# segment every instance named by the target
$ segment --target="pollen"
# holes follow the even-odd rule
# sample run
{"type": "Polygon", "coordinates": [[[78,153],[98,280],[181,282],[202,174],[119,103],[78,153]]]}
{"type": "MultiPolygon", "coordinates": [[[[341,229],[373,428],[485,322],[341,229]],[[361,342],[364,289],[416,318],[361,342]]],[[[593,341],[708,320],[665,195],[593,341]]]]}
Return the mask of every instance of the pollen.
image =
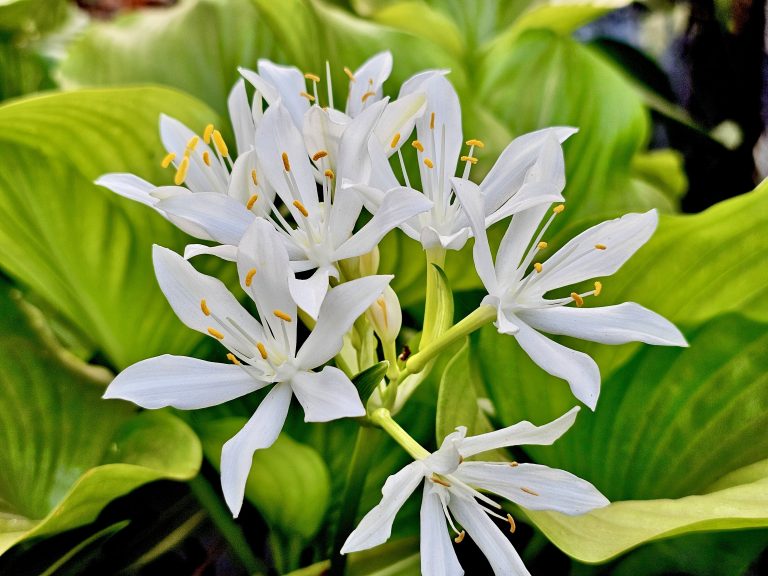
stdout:
{"type": "Polygon", "coordinates": [[[541,263],[537,262],[533,264],[533,266],[537,273],[541,273],[543,269],[543,265],[541,263]]]}
{"type": "Polygon", "coordinates": [[[577,307],[582,307],[584,303],[583,297],[578,294],[578,293],[573,292],[569,295],[573,300],[576,303],[577,307]]]}
{"type": "Polygon", "coordinates": [[[266,360],[268,357],[267,351],[263,343],[259,342],[256,345],[256,346],[262,358],[262,359],[266,360]]]}
{"type": "Polygon", "coordinates": [[[351,70],[347,67],[345,66],[343,69],[344,73],[347,75],[351,82],[355,82],[355,77],[351,70]]]}
{"type": "Polygon", "coordinates": [[[430,117],[430,129],[434,130],[435,120],[435,112],[431,112],[430,117]]]}
{"type": "Polygon", "coordinates": [[[510,526],[510,533],[514,533],[516,530],[516,525],[514,520],[512,516],[508,512],[507,517],[507,521],[509,522],[510,526]]]}
{"type": "Polygon", "coordinates": [[[227,146],[221,134],[218,130],[214,130],[212,134],[212,138],[215,145],[221,156],[226,157],[229,155],[227,146]]]}
{"type": "Polygon", "coordinates": [[[257,174],[255,169],[252,169],[250,174],[253,182],[254,186],[258,186],[259,185],[258,182],[257,174]]]}
{"type": "Polygon", "coordinates": [[[205,299],[200,300],[200,307],[205,316],[210,316],[211,312],[209,308],[205,299]]]}
{"type": "Polygon", "coordinates": [[[467,141],[466,140],[466,145],[471,146],[475,146],[482,149],[486,145],[481,140],[475,139],[471,139],[467,141]]]}
{"type": "Polygon", "coordinates": [[[423,162],[428,168],[432,169],[434,166],[434,164],[431,159],[428,158],[424,158],[423,162]]]}
{"type": "Polygon", "coordinates": [[[460,160],[463,162],[468,162],[472,164],[472,165],[476,164],[479,160],[475,157],[471,156],[464,155],[466,156],[461,156],[460,160]]]}
{"type": "Polygon", "coordinates": [[[320,77],[314,74],[310,73],[305,73],[304,76],[307,79],[313,82],[320,82],[320,77]]]}
{"type": "Polygon", "coordinates": [[[555,206],[552,211],[554,212],[552,213],[558,214],[562,213],[565,209],[565,205],[563,204],[562,204],[555,206]]]}
{"type": "Polygon", "coordinates": [[[206,329],[210,335],[220,340],[224,340],[224,334],[223,334],[215,328],[210,327],[206,329]]]}
{"type": "Polygon", "coordinates": [[[543,250],[547,248],[548,247],[548,243],[544,241],[542,241],[537,244],[537,248],[540,250],[543,250]]]}
{"type": "Polygon", "coordinates": [[[256,268],[252,268],[246,273],[244,282],[247,287],[249,287],[252,285],[253,279],[256,273],[256,268]]]}
{"type": "Polygon", "coordinates": [[[390,143],[390,146],[393,150],[397,145],[400,139],[400,133],[398,132],[399,133],[395,133],[390,143]]]}
{"type": "Polygon", "coordinates": [[[458,544],[459,544],[464,540],[466,533],[463,529],[454,539],[454,542],[458,544]]]}
{"type": "Polygon", "coordinates": [[[250,211],[258,200],[259,197],[258,194],[253,194],[249,199],[246,204],[246,208],[250,211]]]}
{"type": "Polygon", "coordinates": [[[182,184],[186,178],[187,172],[189,168],[189,157],[185,156],[179,165],[174,179],[174,183],[178,186],[182,184]]]}
{"type": "Polygon", "coordinates": [[[274,309],[276,310],[273,310],[273,314],[278,318],[287,322],[291,322],[292,320],[291,316],[284,312],[278,309],[274,309]]]}
{"type": "Polygon", "coordinates": [[[193,135],[188,141],[186,146],[186,150],[190,152],[194,150],[198,144],[200,139],[197,135],[193,135]]]}
{"type": "Polygon", "coordinates": [[[293,204],[305,218],[309,216],[309,213],[305,206],[298,200],[294,200],[293,204]]]}
{"type": "Polygon", "coordinates": [[[366,91],[361,97],[361,101],[364,102],[370,97],[375,95],[375,92],[371,91],[366,91]]]}
{"type": "Polygon", "coordinates": [[[290,163],[288,156],[286,152],[282,152],[281,156],[283,165],[286,172],[290,172],[291,168],[290,163]]]}
{"type": "Polygon", "coordinates": [[[326,169],[324,173],[325,176],[330,179],[334,179],[335,177],[335,176],[334,172],[330,169],[326,169]]]}
{"type": "Polygon", "coordinates": [[[602,291],[603,286],[601,282],[597,280],[594,284],[594,296],[599,296],[602,291]]]}
{"type": "Polygon", "coordinates": [[[446,487],[451,487],[451,484],[445,480],[439,477],[435,474],[433,474],[430,478],[432,482],[439,484],[446,487]]]}
{"type": "Polygon", "coordinates": [[[424,147],[420,141],[418,140],[414,140],[411,145],[420,152],[424,152],[424,147]]]}
{"type": "Polygon", "coordinates": [[[520,487],[521,491],[522,491],[533,496],[539,496],[539,494],[533,490],[529,488],[524,487],[520,487]]]}
{"type": "Polygon", "coordinates": [[[603,244],[596,244],[594,247],[595,249],[600,250],[606,250],[607,246],[603,244]]]}
{"type": "Polygon", "coordinates": [[[204,130],[203,139],[206,144],[210,144],[211,139],[213,131],[214,131],[214,125],[212,124],[208,124],[204,130]]]}
{"type": "Polygon", "coordinates": [[[204,151],[202,155],[203,160],[206,165],[209,166],[211,165],[210,155],[208,151],[204,151]]]}
{"type": "Polygon", "coordinates": [[[509,464],[510,467],[515,467],[519,466],[519,463],[515,461],[511,461],[509,464]]]}
{"type": "Polygon", "coordinates": [[[310,102],[314,102],[315,98],[314,96],[304,91],[300,91],[299,94],[302,97],[306,99],[310,102]]]}
{"type": "Polygon", "coordinates": [[[162,168],[167,168],[173,161],[176,157],[175,153],[171,152],[166,155],[163,159],[161,163],[162,168]]]}
{"type": "Polygon", "coordinates": [[[241,363],[232,353],[228,353],[226,356],[229,361],[236,365],[241,365],[241,363]]]}
{"type": "Polygon", "coordinates": [[[325,150],[319,150],[312,156],[312,160],[316,162],[319,160],[328,156],[328,152],[325,150]]]}

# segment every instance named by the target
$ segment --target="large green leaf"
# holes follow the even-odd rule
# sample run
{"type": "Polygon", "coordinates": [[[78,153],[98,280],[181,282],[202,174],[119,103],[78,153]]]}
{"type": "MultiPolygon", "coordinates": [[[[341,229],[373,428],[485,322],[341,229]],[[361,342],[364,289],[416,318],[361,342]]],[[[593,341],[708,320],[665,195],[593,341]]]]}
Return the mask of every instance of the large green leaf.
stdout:
{"type": "Polygon", "coordinates": [[[91,183],[105,172],[133,172],[154,182],[167,184],[171,174],[162,172],[159,163],[165,153],[156,130],[160,112],[170,112],[198,130],[214,118],[211,111],[194,99],[168,89],[138,88],[82,91],[29,98],[0,107],[0,123],[4,128],[0,141],[0,153],[6,167],[0,175],[0,244],[0,267],[39,296],[80,330],[84,338],[118,367],[160,352],[183,353],[199,341],[199,335],[182,327],[155,283],[151,262],[151,245],[155,243],[180,250],[188,238],[150,209],[120,197],[91,183]]]}

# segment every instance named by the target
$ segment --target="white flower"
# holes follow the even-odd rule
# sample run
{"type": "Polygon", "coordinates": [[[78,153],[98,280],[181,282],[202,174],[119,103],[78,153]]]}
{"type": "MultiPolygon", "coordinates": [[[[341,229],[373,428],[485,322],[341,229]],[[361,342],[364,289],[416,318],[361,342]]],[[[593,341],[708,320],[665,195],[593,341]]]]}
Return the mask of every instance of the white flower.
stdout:
{"type": "Polygon", "coordinates": [[[270,385],[274,385],[243,429],[223,446],[221,463],[222,485],[226,501],[235,516],[239,513],[254,450],[271,446],[282,428],[292,396],[296,395],[305,412],[305,420],[319,422],[366,414],[354,384],[336,367],[327,366],[319,372],[311,371],[330,360],[341,349],[343,337],[355,320],[384,290],[392,276],[371,276],[344,283],[329,291],[320,309],[316,325],[300,349],[296,350],[296,306],[288,289],[290,273],[288,256],[281,240],[270,224],[258,218],[246,232],[236,259],[241,285],[255,303],[261,322],[253,318],[219,280],[199,273],[184,258],[169,250],[156,246],[153,253],[158,283],[177,315],[187,326],[218,339],[228,350],[231,364],[214,363],[191,358],[166,355],[139,362],[120,373],[109,386],[104,397],[129,400],[146,408],[174,407],[182,409],[196,409],[223,403],[270,385]]]}
{"type": "Polygon", "coordinates": [[[466,530],[486,556],[497,576],[529,574],[510,542],[490,517],[500,518],[515,529],[511,515],[500,515],[501,506],[479,490],[497,494],[525,508],[533,510],[552,510],[575,516],[608,505],[609,501],[590,483],[564,471],[534,464],[469,461],[464,459],[486,451],[523,444],[550,445],[571,427],[578,411],[577,407],[551,423],[537,427],[526,421],[494,432],[466,438],[464,426],[446,437],[438,451],[412,463],[388,478],[382,490],[383,498],[362,520],[346,541],[340,552],[348,553],[371,548],[385,542],[389,537],[395,516],[412,492],[424,481],[421,511],[421,573],[426,576],[451,576],[463,574],[451,541],[448,526],[457,534],[455,541],[460,544],[466,530]],[[459,531],[454,520],[461,524],[464,530],[459,531]]]}
{"type": "Polygon", "coordinates": [[[496,325],[499,332],[512,335],[535,363],[554,376],[567,380],[574,396],[594,410],[600,390],[600,370],[590,356],[563,346],[542,335],[539,331],[607,344],[620,344],[634,341],[667,346],[687,346],[686,340],[674,325],[659,315],[633,302],[594,308],[581,308],[586,297],[600,294],[602,282],[595,282],[593,290],[580,294],[573,292],[565,298],[546,299],[545,295],[552,290],[614,273],[647,241],[656,229],[658,218],[655,210],[640,214],[633,213],[597,225],[581,233],[543,262],[536,261],[538,252],[549,247],[544,239],[547,228],[565,206],[557,205],[540,231],[536,232],[550,205],[546,203],[515,214],[501,242],[494,265],[485,228],[480,194],[477,186],[465,180],[453,179],[453,185],[467,215],[475,237],[473,253],[476,269],[488,292],[482,304],[497,308],[496,325]],[[576,307],[566,306],[575,302],[576,307]]]}
{"type": "MultiPolygon", "coordinates": [[[[423,92],[427,99],[426,112],[416,120],[417,139],[411,143],[418,158],[421,187],[425,196],[434,202],[432,210],[413,217],[399,227],[426,248],[462,249],[471,233],[468,221],[453,193],[451,181],[461,160],[464,164],[462,179],[468,180],[473,163],[477,162],[474,149],[485,146],[480,140],[468,140],[469,151],[461,157],[462,141],[461,110],[458,96],[442,71],[428,71],[414,76],[402,85],[400,99],[423,92]]],[[[511,142],[503,152],[480,186],[486,227],[510,215],[542,202],[560,201],[565,181],[561,143],[576,131],[572,128],[554,127],[524,135],[511,142]]],[[[390,192],[401,187],[386,155],[371,145],[372,172],[369,185],[356,185],[366,198],[368,208],[374,213],[390,192]]],[[[399,150],[400,170],[407,188],[412,188],[399,150]]]]}

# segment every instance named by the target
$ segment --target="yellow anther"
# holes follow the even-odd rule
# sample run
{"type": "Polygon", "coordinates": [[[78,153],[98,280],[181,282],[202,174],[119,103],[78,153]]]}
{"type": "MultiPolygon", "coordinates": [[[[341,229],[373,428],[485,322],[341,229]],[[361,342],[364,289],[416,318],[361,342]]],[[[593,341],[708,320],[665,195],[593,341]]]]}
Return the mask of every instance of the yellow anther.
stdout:
{"type": "Polygon", "coordinates": [[[335,176],[334,172],[330,169],[326,169],[324,173],[324,175],[330,179],[334,179],[335,177],[335,176]]]}
{"type": "Polygon", "coordinates": [[[294,200],[293,204],[305,218],[309,216],[309,213],[305,206],[298,200],[294,200]]]}
{"type": "Polygon", "coordinates": [[[313,82],[320,82],[320,77],[314,74],[310,73],[305,73],[304,76],[307,79],[312,81],[313,82]]]}
{"type": "Polygon", "coordinates": [[[547,248],[548,247],[548,243],[544,241],[542,241],[537,244],[537,248],[540,250],[543,250],[547,248]]]}
{"type": "Polygon", "coordinates": [[[246,204],[246,208],[250,211],[258,200],[258,194],[253,194],[249,199],[246,204]]]}
{"type": "Polygon", "coordinates": [[[228,353],[226,356],[229,361],[236,365],[240,365],[241,363],[232,353],[228,353]]]}
{"type": "Polygon", "coordinates": [[[523,487],[519,488],[524,492],[533,496],[539,496],[539,494],[533,490],[529,488],[523,487]]]}
{"type": "Polygon", "coordinates": [[[286,172],[290,172],[291,168],[288,156],[286,152],[282,152],[281,156],[284,168],[286,172]]]}
{"type": "Polygon", "coordinates": [[[350,81],[354,82],[355,81],[355,77],[351,70],[347,67],[345,66],[343,69],[344,73],[347,75],[350,80],[350,81]]]}
{"type": "Polygon", "coordinates": [[[216,338],[220,340],[224,340],[224,335],[219,331],[214,328],[210,327],[207,330],[209,334],[216,338]]]}
{"type": "Polygon", "coordinates": [[[511,461],[509,464],[510,467],[515,467],[519,466],[519,463],[515,461],[511,461]]]}
{"type": "Polygon", "coordinates": [[[205,299],[200,300],[200,305],[201,309],[205,316],[210,316],[211,313],[209,308],[205,299]]]}
{"type": "Polygon", "coordinates": [[[451,484],[447,481],[441,478],[435,474],[431,474],[433,475],[430,478],[433,482],[441,485],[447,487],[451,487],[451,484]]]}
{"type": "Polygon", "coordinates": [[[244,282],[247,287],[250,287],[252,284],[253,278],[256,273],[256,268],[252,268],[246,273],[244,282]]]}
{"type": "Polygon", "coordinates": [[[597,280],[594,284],[594,296],[599,296],[602,290],[603,286],[601,282],[597,280]]]}
{"type": "Polygon", "coordinates": [[[370,97],[373,96],[375,96],[375,92],[371,91],[366,91],[361,97],[361,101],[364,102],[370,97]]]}
{"type": "Polygon", "coordinates": [[[166,155],[163,159],[161,163],[162,168],[167,168],[173,161],[176,157],[176,154],[171,152],[166,155]]]}
{"type": "Polygon", "coordinates": [[[458,544],[459,544],[464,540],[466,533],[463,529],[454,539],[454,542],[458,544]]]}
{"type": "Polygon", "coordinates": [[[533,266],[537,273],[541,273],[543,268],[543,266],[541,263],[537,262],[533,264],[533,266]]]}
{"type": "Polygon", "coordinates": [[[565,208],[565,204],[561,204],[556,206],[553,209],[553,213],[558,214],[563,212],[565,208]]]}
{"type": "Polygon", "coordinates": [[[607,246],[603,244],[597,244],[593,247],[598,250],[606,250],[607,246]]]}
{"type": "Polygon", "coordinates": [[[316,98],[312,95],[304,91],[302,91],[298,94],[302,97],[306,99],[310,102],[313,102],[315,99],[316,98]]]}
{"type": "Polygon", "coordinates": [[[251,178],[255,187],[259,185],[258,182],[257,174],[255,169],[252,169],[250,175],[251,173],[251,178]]]}
{"type": "Polygon", "coordinates": [[[210,144],[211,139],[214,129],[214,125],[212,124],[208,124],[204,130],[203,139],[206,144],[210,144]]]}
{"type": "Polygon", "coordinates": [[[328,152],[325,150],[319,150],[312,156],[312,160],[316,162],[319,160],[328,156],[328,152]]]}
{"type": "Polygon", "coordinates": [[[430,119],[430,129],[434,129],[435,119],[435,112],[431,112],[430,119]]]}
{"type": "Polygon", "coordinates": [[[390,143],[390,147],[393,149],[396,147],[400,139],[400,133],[395,133],[390,143]]]}
{"type": "Polygon", "coordinates": [[[509,522],[510,526],[510,533],[514,533],[516,529],[516,525],[514,520],[512,516],[508,512],[507,517],[507,521],[509,522]]]}
{"type": "Polygon", "coordinates": [[[278,318],[287,322],[291,322],[292,320],[291,316],[284,312],[278,309],[274,309],[276,310],[273,310],[273,314],[278,318]]]}
{"type": "Polygon", "coordinates": [[[424,147],[420,141],[418,140],[414,140],[411,145],[420,152],[424,152],[424,147]]]}
{"type": "Polygon", "coordinates": [[[461,156],[460,160],[463,162],[468,162],[472,164],[473,165],[477,163],[478,159],[475,157],[464,155],[465,156],[461,156]]]}
{"type": "Polygon", "coordinates": [[[432,169],[434,166],[434,164],[431,159],[428,158],[424,158],[423,162],[428,168],[432,169]]]}
{"type": "Polygon", "coordinates": [[[475,146],[482,149],[486,145],[480,140],[475,139],[471,139],[467,141],[466,140],[466,145],[471,146],[475,146]]]}
{"type": "Polygon", "coordinates": [[[196,135],[194,135],[188,141],[186,146],[186,150],[191,152],[195,149],[199,142],[200,138],[196,135]]]}
{"type": "Polygon", "coordinates": [[[179,165],[174,179],[174,183],[178,186],[182,184],[186,177],[190,162],[189,161],[189,157],[185,156],[179,165]]]}
{"type": "Polygon", "coordinates": [[[570,295],[574,302],[576,303],[577,307],[579,307],[583,306],[584,302],[583,298],[577,293],[574,292],[570,294],[570,295]]]}
{"type": "Polygon", "coordinates": [[[221,134],[218,130],[214,130],[212,134],[213,141],[217,149],[223,158],[228,156],[228,149],[221,134]]]}
{"type": "Polygon", "coordinates": [[[267,351],[263,343],[259,342],[258,342],[256,346],[262,358],[262,359],[266,360],[268,357],[267,351]]]}
{"type": "Polygon", "coordinates": [[[204,151],[202,155],[203,160],[206,165],[209,166],[211,165],[210,154],[208,151],[204,151]]]}

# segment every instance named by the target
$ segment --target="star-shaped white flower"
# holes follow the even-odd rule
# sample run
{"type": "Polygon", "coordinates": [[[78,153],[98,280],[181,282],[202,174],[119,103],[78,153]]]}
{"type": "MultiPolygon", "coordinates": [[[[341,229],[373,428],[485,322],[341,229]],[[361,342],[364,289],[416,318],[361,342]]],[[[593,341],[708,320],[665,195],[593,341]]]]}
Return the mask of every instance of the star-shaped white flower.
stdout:
{"type": "Polygon", "coordinates": [[[455,542],[460,543],[466,531],[484,553],[497,576],[524,575],[529,574],[509,540],[492,520],[491,515],[515,526],[510,514],[500,515],[501,506],[480,490],[498,495],[530,510],[552,510],[575,516],[608,505],[609,501],[590,483],[564,471],[535,464],[471,461],[464,460],[479,453],[506,447],[527,444],[550,445],[571,427],[578,411],[577,407],[552,422],[539,428],[526,421],[495,432],[467,437],[464,426],[446,437],[438,451],[412,463],[388,478],[382,490],[383,498],[362,520],[346,541],[340,552],[347,553],[368,549],[383,543],[389,538],[396,514],[420,483],[424,482],[421,510],[421,573],[426,576],[458,576],[464,573],[455,553],[448,527],[456,533],[455,542]],[[454,520],[461,524],[464,530],[459,531],[454,520]]]}
{"type": "Polygon", "coordinates": [[[319,372],[311,371],[327,362],[342,348],[342,339],[353,323],[380,295],[393,276],[370,276],[344,283],[328,291],[320,309],[316,325],[300,349],[296,350],[296,306],[288,288],[289,278],[293,276],[282,240],[266,220],[256,219],[247,231],[237,257],[237,265],[242,287],[254,300],[261,322],[252,317],[219,280],[199,273],[181,256],[157,245],[153,252],[156,275],[161,288],[178,317],[189,327],[216,338],[228,349],[229,365],[190,358],[166,355],[142,361],[121,372],[107,388],[104,397],[126,399],[146,408],[171,406],[181,409],[205,408],[231,400],[270,385],[274,385],[243,429],[223,446],[221,464],[222,485],[226,501],[235,516],[239,513],[254,451],[272,445],[282,428],[292,396],[296,396],[304,410],[306,421],[321,422],[339,418],[365,415],[365,409],[353,384],[341,370],[328,365],[319,372]]]}
{"type": "Polygon", "coordinates": [[[573,292],[566,298],[546,299],[545,295],[552,290],[614,273],[647,241],[656,229],[658,216],[655,210],[640,214],[633,213],[597,225],[581,233],[543,262],[536,261],[538,252],[549,246],[543,239],[551,222],[565,207],[557,205],[539,231],[540,223],[550,209],[547,202],[514,215],[501,242],[494,265],[485,228],[482,201],[477,185],[462,179],[453,179],[452,183],[467,216],[475,238],[473,251],[476,270],[488,292],[482,304],[497,308],[496,325],[499,332],[512,335],[535,363],[554,376],[567,380],[574,396],[594,410],[600,390],[600,376],[598,366],[590,356],[563,346],[542,335],[539,331],[607,344],[621,344],[634,341],[667,346],[687,346],[685,338],[675,326],[660,315],[632,302],[596,308],[581,308],[586,297],[600,294],[602,282],[595,282],[593,290],[580,294],[573,292]]]}

